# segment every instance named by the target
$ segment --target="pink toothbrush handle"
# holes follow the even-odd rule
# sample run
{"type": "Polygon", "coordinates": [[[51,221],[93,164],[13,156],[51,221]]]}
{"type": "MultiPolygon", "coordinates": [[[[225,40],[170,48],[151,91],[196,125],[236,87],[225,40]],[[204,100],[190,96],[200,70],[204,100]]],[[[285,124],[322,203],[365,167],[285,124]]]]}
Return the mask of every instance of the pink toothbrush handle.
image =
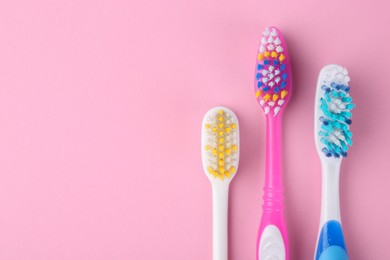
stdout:
{"type": "Polygon", "coordinates": [[[257,246],[257,260],[276,259],[285,260],[289,260],[289,254],[287,230],[284,216],[282,172],[281,134],[282,127],[281,112],[278,116],[268,115],[266,118],[267,122],[266,141],[266,163],[265,180],[263,200],[263,213],[258,235],[257,246]]]}

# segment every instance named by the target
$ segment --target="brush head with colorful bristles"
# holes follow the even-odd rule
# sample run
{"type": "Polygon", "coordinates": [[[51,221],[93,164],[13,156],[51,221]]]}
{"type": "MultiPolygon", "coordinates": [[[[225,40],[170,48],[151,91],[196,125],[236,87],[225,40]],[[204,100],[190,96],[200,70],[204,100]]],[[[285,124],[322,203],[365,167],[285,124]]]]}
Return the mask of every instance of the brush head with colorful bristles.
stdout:
{"type": "Polygon", "coordinates": [[[355,106],[350,95],[350,88],[349,84],[350,78],[347,71],[344,67],[337,65],[327,65],[321,70],[317,84],[315,106],[315,138],[317,150],[321,158],[328,158],[341,159],[342,157],[346,157],[350,146],[352,146],[352,134],[350,130],[350,127],[352,115],[351,111],[355,106]]]}
{"type": "Polygon", "coordinates": [[[203,118],[202,129],[202,159],[204,171],[211,181],[217,180],[229,182],[231,181],[237,171],[239,158],[239,129],[238,120],[235,114],[229,109],[225,107],[216,107],[209,110],[203,118]]]}
{"type": "Polygon", "coordinates": [[[286,44],[279,29],[275,27],[267,27],[263,32],[261,41],[258,52],[255,74],[255,95],[257,100],[263,109],[266,115],[277,116],[283,110],[290,98],[292,87],[290,61],[287,49],[286,44]]]}

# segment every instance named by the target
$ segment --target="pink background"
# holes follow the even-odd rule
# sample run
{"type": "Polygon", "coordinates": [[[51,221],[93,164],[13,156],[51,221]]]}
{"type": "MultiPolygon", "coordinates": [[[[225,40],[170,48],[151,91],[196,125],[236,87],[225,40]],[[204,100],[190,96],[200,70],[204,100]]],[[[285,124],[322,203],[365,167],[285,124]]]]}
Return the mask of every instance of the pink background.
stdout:
{"type": "Polygon", "coordinates": [[[354,147],[342,165],[341,190],[342,217],[350,256],[352,260],[389,259],[390,208],[387,204],[390,196],[389,111],[390,32],[386,26],[390,24],[389,1],[342,1],[338,0],[318,1],[305,0],[293,1],[218,0],[183,1],[108,0],[86,1],[2,1],[0,5],[0,260],[158,259],[169,260],[206,260],[212,258],[211,187],[202,170],[200,154],[200,130],[202,117],[209,108],[218,105],[225,105],[233,109],[239,117],[241,129],[241,157],[239,170],[231,186],[229,232],[229,260],[255,259],[255,244],[261,212],[264,172],[265,122],[253,93],[253,74],[260,33],[264,26],[277,25],[283,32],[288,44],[293,66],[293,96],[286,110],[284,124],[284,167],[287,223],[290,235],[292,260],[312,259],[318,230],[320,209],[320,164],[313,141],[313,112],[315,83],[320,68],[327,63],[338,63],[348,67],[352,80],[352,94],[357,105],[353,119],[354,147]]]}

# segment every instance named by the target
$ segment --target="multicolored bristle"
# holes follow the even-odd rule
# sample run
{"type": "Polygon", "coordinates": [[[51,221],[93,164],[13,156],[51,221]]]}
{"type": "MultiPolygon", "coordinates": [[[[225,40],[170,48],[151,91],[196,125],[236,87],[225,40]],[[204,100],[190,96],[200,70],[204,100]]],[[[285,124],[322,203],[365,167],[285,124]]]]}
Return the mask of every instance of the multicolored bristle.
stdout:
{"type": "Polygon", "coordinates": [[[351,111],[355,106],[350,95],[350,87],[348,84],[350,80],[346,69],[337,65],[327,65],[321,72],[318,84],[317,95],[319,102],[316,102],[317,120],[320,121],[315,123],[319,125],[318,134],[320,149],[325,155],[327,157],[331,157],[338,158],[347,156],[347,152],[350,146],[352,146],[352,134],[349,128],[351,123],[352,114],[351,111]]]}
{"type": "Polygon", "coordinates": [[[205,171],[214,178],[218,178],[222,180],[231,178],[237,171],[239,155],[239,131],[237,118],[232,111],[224,107],[217,107],[210,110],[204,117],[202,129],[202,152],[203,166],[205,171]]]}
{"type": "Polygon", "coordinates": [[[258,53],[255,76],[255,91],[256,99],[264,110],[265,114],[271,114],[275,117],[286,104],[290,98],[292,85],[290,63],[286,45],[280,31],[275,27],[266,27],[263,33],[258,53]]]}

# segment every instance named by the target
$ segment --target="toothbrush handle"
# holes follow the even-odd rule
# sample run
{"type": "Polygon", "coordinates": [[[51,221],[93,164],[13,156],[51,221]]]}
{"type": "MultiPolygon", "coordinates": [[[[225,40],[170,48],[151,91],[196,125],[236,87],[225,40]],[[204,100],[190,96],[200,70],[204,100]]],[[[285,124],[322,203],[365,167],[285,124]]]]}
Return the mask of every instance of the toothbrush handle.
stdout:
{"type": "Polygon", "coordinates": [[[288,238],[284,215],[282,172],[281,134],[282,127],[281,112],[278,116],[274,117],[270,115],[266,117],[267,121],[266,142],[266,159],[265,182],[263,200],[263,213],[258,235],[257,250],[257,260],[275,259],[282,260],[288,260],[289,258],[288,238]]]}
{"type": "Polygon", "coordinates": [[[329,163],[322,163],[322,203],[321,212],[320,229],[318,237],[315,257],[315,260],[330,260],[334,259],[343,260],[347,260],[348,256],[345,244],[341,223],[339,200],[339,179],[341,160],[337,160],[329,163]]]}
{"type": "Polygon", "coordinates": [[[228,194],[229,184],[217,181],[219,182],[214,183],[212,187],[213,193],[212,195],[213,199],[213,260],[228,260],[228,247],[227,249],[228,241],[228,226],[227,222],[228,200],[228,194]]]}

